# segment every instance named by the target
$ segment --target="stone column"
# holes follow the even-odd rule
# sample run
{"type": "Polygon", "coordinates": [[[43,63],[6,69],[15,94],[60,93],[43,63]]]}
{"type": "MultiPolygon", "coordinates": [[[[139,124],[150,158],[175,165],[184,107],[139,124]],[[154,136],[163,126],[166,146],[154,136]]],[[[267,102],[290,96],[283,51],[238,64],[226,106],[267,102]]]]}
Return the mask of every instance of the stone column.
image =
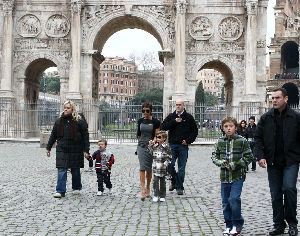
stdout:
{"type": "Polygon", "coordinates": [[[248,95],[252,94],[256,94],[256,57],[257,51],[256,53],[257,43],[256,31],[257,27],[257,0],[246,0],[247,19],[246,38],[245,48],[246,52],[245,64],[245,94],[248,95]]]}
{"type": "Polygon", "coordinates": [[[0,85],[1,85],[0,90],[0,97],[7,97],[11,98],[13,97],[12,90],[12,46],[13,34],[12,36],[13,28],[13,21],[12,14],[14,2],[13,0],[4,0],[3,3],[3,12],[4,16],[3,21],[3,35],[2,40],[3,38],[2,53],[3,58],[2,65],[2,71],[0,85]]]}
{"type": "Polygon", "coordinates": [[[71,37],[72,53],[72,57],[69,75],[69,90],[67,96],[68,99],[73,99],[75,100],[82,99],[80,92],[80,83],[81,61],[81,25],[80,18],[81,10],[83,3],[81,0],[71,0],[71,37]]]}
{"type": "Polygon", "coordinates": [[[175,92],[173,97],[172,100],[175,100],[179,98],[183,98],[185,89],[185,35],[185,16],[187,5],[186,1],[184,0],[177,0],[176,7],[175,31],[175,92]]]}

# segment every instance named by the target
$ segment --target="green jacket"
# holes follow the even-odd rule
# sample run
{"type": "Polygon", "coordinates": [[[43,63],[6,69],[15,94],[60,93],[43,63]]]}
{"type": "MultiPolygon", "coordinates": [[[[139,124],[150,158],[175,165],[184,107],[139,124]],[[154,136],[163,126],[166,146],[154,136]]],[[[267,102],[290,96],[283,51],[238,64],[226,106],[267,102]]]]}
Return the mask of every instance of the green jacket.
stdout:
{"type": "Polygon", "coordinates": [[[229,138],[225,136],[218,139],[215,145],[215,149],[212,154],[212,160],[214,164],[220,168],[220,181],[226,183],[230,183],[246,176],[246,171],[247,167],[254,159],[253,155],[251,151],[250,146],[247,140],[243,137],[239,135],[235,134],[233,137],[229,138]]]}

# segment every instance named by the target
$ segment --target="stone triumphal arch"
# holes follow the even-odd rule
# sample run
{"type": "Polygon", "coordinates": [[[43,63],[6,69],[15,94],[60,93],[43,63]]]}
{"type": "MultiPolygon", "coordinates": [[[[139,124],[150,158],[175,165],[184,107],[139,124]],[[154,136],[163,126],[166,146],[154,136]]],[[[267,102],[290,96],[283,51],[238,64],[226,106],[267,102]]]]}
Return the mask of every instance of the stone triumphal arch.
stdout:
{"type": "Polygon", "coordinates": [[[61,87],[60,93],[61,99],[69,99],[83,101],[97,99],[98,93],[97,73],[99,69],[99,65],[104,59],[101,52],[105,43],[111,35],[120,30],[128,28],[138,28],[146,31],[153,35],[161,45],[162,49],[159,53],[159,57],[164,66],[164,107],[168,107],[168,103],[179,98],[193,102],[197,85],[196,77],[199,70],[207,68],[212,68],[221,72],[225,80],[227,103],[237,105],[265,101],[265,59],[267,11],[268,0],[235,0],[229,1],[219,0],[157,0],[153,1],[145,0],[112,1],[94,0],[0,0],[0,98],[8,101],[24,101],[37,99],[39,92],[39,82],[38,77],[47,67],[56,66],[60,77],[61,87]]]}

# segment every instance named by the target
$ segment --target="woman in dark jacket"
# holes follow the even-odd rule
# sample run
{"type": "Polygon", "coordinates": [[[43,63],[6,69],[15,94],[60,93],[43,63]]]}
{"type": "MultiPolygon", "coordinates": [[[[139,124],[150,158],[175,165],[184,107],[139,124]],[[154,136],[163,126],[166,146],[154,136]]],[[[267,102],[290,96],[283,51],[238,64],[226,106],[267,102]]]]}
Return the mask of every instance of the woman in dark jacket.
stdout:
{"type": "Polygon", "coordinates": [[[65,196],[66,188],[67,175],[67,171],[70,167],[72,176],[72,188],[75,194],[82,189],[80,169],[84,167],[84,156],[87,157],[89,156],[89,136],[88,132],[87,123],[77,114],[75,104],[71,101],[66,101],[64,104],[64,110],[59,119],[57,119],[54,125],[46,148],[47,150],[47,156],[50,156],[50,151],[55,141],[57,141],[56,152],[56,167],[58,170],[58,176],[56,189],[55,198],[60,198],[65,196]]]}

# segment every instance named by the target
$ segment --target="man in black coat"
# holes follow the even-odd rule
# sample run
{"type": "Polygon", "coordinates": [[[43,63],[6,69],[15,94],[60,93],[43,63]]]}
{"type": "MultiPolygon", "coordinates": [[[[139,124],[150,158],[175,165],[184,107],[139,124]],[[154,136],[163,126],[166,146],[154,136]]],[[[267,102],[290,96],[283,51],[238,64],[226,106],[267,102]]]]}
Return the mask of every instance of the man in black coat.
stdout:
{"type": "Polygon", "coordinates": [[[267,167],[268,177],[272,203],[274,228],[268,235],[276,235],[283,234],[286,227],[287,222],[289,226],[289,235],[298,235],[298,231],[297,226],[298,222],[296,217],[297,213],[297,190],[296,186],[298,175],[300,159],[300,115],[289,107],[287,104],[288,99],[287,92],[284,88],[276,88],[272,94],[272,100],[273,108],[261,116],[256,128],[255,139],[254,154],[258,161],[259,166],[263,168],[267,167]]]}
{"type": "Polygon", "coordinates": [[[188,145],[194,142],[198,134],[198,130],[197,125],[192,115],[186,112],[183,100],[176,100],[176,110],[168,115],[164,120],[161,126],[162,130],[168,130],[168,140],[171,148],[172,154],[172,158],[171,162],[168,167],[168,169],[171,175],[171,184],[169,190],[172,191],[176,189],[178,195],[183,195],[184,188],[183,186],[185,175],[185,170],[186,164],[188,157],[188,145]],[[178,172],[176,172],[175,167],[176,160],[178,160],[178,172]]]}
{"type": "Polygon", "coordinates": [[[83,119],[77,114],[75,105],[72,101],[68,101],[64,103],[64,110],[60,118],[56,120],[54,125],[46,148],[47,152],[47,156],[50,156],[50,151],[55,141],[57,142],[56,151],[56,167],[58,171],[58,177],[57,181],[56,192],[54,195],[55,198],[60,198],[65,196],[66,188],[67,175],[67,171],[70,167],[72,176],[72,188],[75,194],[82,189],[80,169],[84,167],[84,156],[87,157],[89,156],[89,146],[90,148],[88,129],[87,122],[83,119]]]}

